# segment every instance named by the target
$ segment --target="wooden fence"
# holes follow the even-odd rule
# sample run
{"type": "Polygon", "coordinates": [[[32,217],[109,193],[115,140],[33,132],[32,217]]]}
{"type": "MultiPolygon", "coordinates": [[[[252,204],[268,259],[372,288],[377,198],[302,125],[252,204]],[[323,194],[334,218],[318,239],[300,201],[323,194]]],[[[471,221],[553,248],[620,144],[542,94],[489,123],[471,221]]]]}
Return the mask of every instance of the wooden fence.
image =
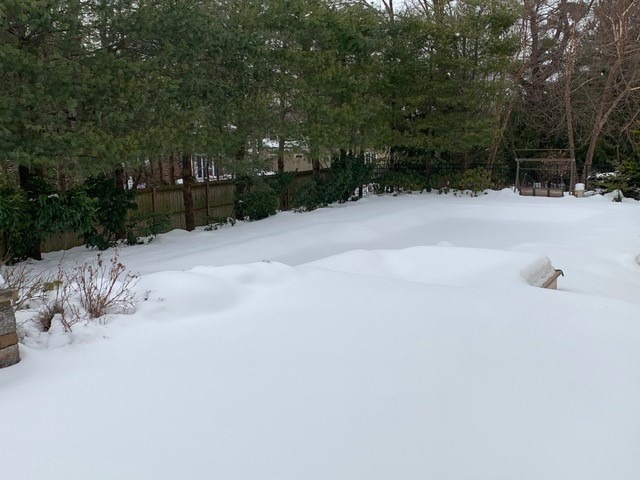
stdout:
{"type": "MultiPolygon", "coordinates": [[[[233,215],[235,187],[232,181],[207,181],[192,185],[192,194],[194,206],[195,221],[197,226],[207,225],[212,217],[229,217],[233,215]]],[[[170,215],[172,229],[185,229],[185,210],[183,198],[183,190],[181,185],[157,187],[149,189],[139,190],[136,197],[138,208],[136,214],[142,216],[150,214],[165,213],[170,215]]]]}
{"type": "MultiPolygon", "coordinates": [[[[192,185],[192,192],[196,226],[203,226],[209,224],[212,218],[223,218],[232,217],[234,213],[234,206],[235,186],[232,180],[198,182],[192,185]]],[[[185,212],[182,185],[173,185],[138,190],[136,195],[137,211],[132,215],[141,216],[153,214],[169,214],[171,222],[171,229],[185,229],[185,212]]],[[[42,243],[42,253],[67,249],[77,246],[83,245],[83,240],[73,233],[66,233],[53,236],[42,243]]],[[[313,172],[298,172],[288,189],[288,205],[292,204],[297,193],[304,184],[311,180],[313,172]]],[[[327,175],[326,171],[322,171],[321,175],[327,175]]]]}

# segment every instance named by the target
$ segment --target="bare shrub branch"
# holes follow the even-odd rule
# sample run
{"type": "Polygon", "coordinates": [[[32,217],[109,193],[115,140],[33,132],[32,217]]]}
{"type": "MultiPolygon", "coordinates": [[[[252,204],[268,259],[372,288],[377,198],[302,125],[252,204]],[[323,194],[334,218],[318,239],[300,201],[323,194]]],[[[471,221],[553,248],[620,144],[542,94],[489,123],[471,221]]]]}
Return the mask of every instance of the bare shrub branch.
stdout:
{"type": "Polygon", "coordinates": [[[0,276],[4,278],[6,288],[13,289],[18,292],[18,298],[13,302],[14,306],[17,310],[28,308],[32,302],[39,303],[43,302],[48,295],[49,292],[56,288],[53,276],[50,272],[38,272],[32,264],[27,262],[23,262],[12,265],[0,265],[0,276]]]}
{"type": "Polygon", "coordinates": [[[136,297],[132,290],[139,276],[128,271],[120,261],[116,252],[112,258],[105,258],[101,253],[93,260],[77,265],[68,271],[59,266],[55,276],[50,272],[39,272],[35,266],[25,262],[10,266],[0,265],[0,274],[5,280],[5,286],[16,290],[20,293],[15,305],[18,309],[35,308],[38,312],[32,318],[42,331],[49,331],[56,316],[66,331],[72,331],[73,326],[82,321],[88,321],[99,318],[105,324],[107,314],[132,313],[135,308],[136,297]]]}
{"type": "MultiPolygon", "coordinates": [[[[134,310],[136,297],[132,290],[139,276],[128,271],[124,265],[120,262],[117,253],[112,258],[106,259],[99,253],[94,261],[76,265],[70,272],[66,273],[66,283],[70,285],[71,292],[77,299],[80,305],[90,319],[96,319],[110,313],[129,313],[134,310]]],[[[70,311],[75,310],[70,302],[70,311]]]]}

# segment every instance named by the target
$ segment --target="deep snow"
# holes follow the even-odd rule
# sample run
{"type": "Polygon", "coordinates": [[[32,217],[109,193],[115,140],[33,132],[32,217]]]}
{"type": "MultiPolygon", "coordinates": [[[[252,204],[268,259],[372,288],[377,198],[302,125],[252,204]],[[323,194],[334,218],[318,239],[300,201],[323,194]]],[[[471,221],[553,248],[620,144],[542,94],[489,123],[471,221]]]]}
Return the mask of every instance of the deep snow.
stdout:
{"type": "MultiPolygon", "coordinates": [[[[640,471],[640,269],[640,203],[613,203],[604,197],[548,199],[519,197],[507,190],[476,198],[434,194],[376,197],[303,214],[283,213],[269,219],[214,231],[170,232],[148,245],[120,249],[120,259],[133,271],[141,273],[136,314],[112,316],[107,324],[77,325],[71,335],[54,328],[51,334],[29,334],[21,347],[22,363],[0,371],[0,468],[2,478],[39,479],[455,479],[636,480],[640,471]],[[549,262],[566,272],[555,292],[534,287],[551,269],[549,262]]],[[[96,254],[80,248],[48,255],[38,268],[72,265],[96,254]]]]}

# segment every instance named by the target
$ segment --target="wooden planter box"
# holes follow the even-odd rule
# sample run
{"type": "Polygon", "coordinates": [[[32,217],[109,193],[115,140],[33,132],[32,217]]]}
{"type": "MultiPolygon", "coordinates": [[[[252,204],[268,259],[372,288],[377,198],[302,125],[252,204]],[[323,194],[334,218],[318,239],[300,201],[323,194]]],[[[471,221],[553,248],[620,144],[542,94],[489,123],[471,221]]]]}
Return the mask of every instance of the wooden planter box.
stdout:
{"type": "Polygon", "coordinates": [[[549,189],[547,188],[543,188],[537,187],[535,188],[534,189],[534,196],[543,196],[548,197],[549,195],[549,189]]]}
{"type": "Polygon", "coordinates": [[[520,195],[527,196],[533,196],[534,194],[534,188],[532,187],[520,187],[520,195]]]}
{"type": "Polygon", "coordinates": [[[564,192],[562,188],[549,188],[549,196],[554,198],[563,197],[564,192]]]}

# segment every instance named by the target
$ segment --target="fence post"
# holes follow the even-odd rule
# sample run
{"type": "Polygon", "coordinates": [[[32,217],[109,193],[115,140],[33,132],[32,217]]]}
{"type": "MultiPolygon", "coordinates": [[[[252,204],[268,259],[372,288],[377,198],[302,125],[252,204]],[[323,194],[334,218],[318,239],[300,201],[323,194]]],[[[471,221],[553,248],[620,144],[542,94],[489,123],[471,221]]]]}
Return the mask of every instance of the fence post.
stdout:
{"type": "Polygon", "coordinates": [[[152,187],[151,196],[152,214],[155,214],[156,212],[156,186],[152,187]]]}
{"type": "Polygon", "coordinates": [[[19,339],[17,334],[15,316],[11,302],[16,296],[16,290],[1,289],[0,292],[0,368],[8,367],[12,365],[17,364],[20,360],[18,343],[19,339]]]}

